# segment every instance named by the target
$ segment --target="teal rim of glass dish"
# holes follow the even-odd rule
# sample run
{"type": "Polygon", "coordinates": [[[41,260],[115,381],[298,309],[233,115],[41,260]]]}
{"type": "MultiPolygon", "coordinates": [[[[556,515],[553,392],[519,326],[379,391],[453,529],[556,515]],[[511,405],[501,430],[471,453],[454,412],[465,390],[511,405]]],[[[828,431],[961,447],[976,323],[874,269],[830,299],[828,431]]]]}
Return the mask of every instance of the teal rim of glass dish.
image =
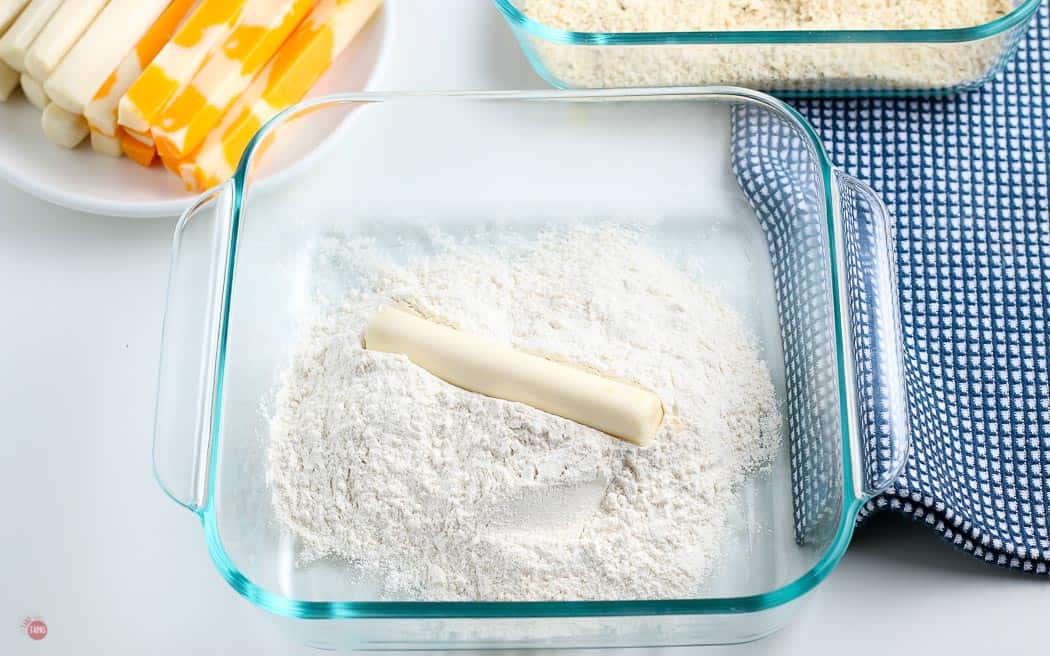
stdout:
{"type": "Polygon", "coordinates": [[[493,0],[503,15],[512,25],[548,42],[571,45],[608,45],[727,44],[818,44],[841,43],[941,43],[974,41],[994,36],[1028,21],[1043,0],[1022,0],[1006,15],[984,24],[961,28],[888,30],[798,30],[648,32],[580,32],[554,28],[534,20],[522,12],[512,0],[493,0]]]}
{"type": "Polygon", "coordinates": [[[224,305],[221,320],[207,491],[201,509],[190,508],[201,520],[210,557],[224,579],[241,595],[268,612],[295,619],[399,619],[522,618],[733,614],[769,610],[795,600],[816,587],[832,571],[845,552],[853,533],[856,516],[865,499],[857,496],[852,475],[853,461],[846,388],[842,293],[837,275],[831,275],[838,365],[839,403],[843,465],[843,499],[837,532],[818,562],[807,572],[790,583],[765,593],[738,597],[691,599],[598,601],[475,602],[447,601],[307,601],[292,599],[258,586],[241,572],[231,560],[222,542],[213,500],[221,437],[220,431],[230,304],[241,214],[248,175],[255,152],[269,133],[289,118],[304,111],[330,105],[392,101],[426,97],[471,100],[627,101],[645,98],[674,100],[689,97],[756,103],[793,121],[806,135],[818,161],[823,179],[830,266],[838,261],[837,220],[833,191],[834,169],[817,134],[804,117],[787,104],[759,92],[730,87],[693,87],[645,90],[425,93],[355,93],[331,95],[295,105],[274,116],[259,130],[247,146],[232,181],[234,192],[224,305]]]}

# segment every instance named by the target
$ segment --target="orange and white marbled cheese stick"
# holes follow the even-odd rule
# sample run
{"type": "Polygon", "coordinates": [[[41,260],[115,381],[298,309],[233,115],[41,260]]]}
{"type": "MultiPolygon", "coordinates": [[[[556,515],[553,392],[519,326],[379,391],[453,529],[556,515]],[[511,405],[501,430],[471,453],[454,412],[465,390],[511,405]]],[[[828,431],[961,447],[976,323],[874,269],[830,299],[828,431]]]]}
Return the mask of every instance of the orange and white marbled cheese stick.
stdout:
{"type": "Polygon", "coordinates": [[[84,114],[92,130],[117,139],[117,107],[120,99],[170,39],[180,23],[194,5],[197,0],[172,0],[172,2],[156,20],[132,49],[112,72],[85,107],[84,114]]]}
{"type": "Polygon", "coordinates": [[[118,105],[118,124],[129,131],[148,134],[153,124],[169,101],[190,81],[212,49],[218,46],[230,26],[240,15],[247,0],[202,0],[198,6],[192,11],[172,37],[120,99],[118,105]]]}
{"type": "Polygon", "coordinates": [[[321,0],[237,101],[227,112],[218,128],[211,132],[200,147],[188,158],[179,164],[179,173],[188,188],[202,190],[217,184],[233,174],[248,143],[265,122],[282,110],[301,100],[382,4],[382,0],[321,0]]]}
{"type": "Polygon", "coordinates": [[[128,135],[124,128],[118,130],[121,147],[124,153],[129,159],[142,166],[147,167],[151,166],[156,156],[156,149],[151,145],[146,145],[134,138],[128,135]]]}
{"type": "Polygon", "coordinates": [[[131,137],[134,138],[143,144],[152,147],[156,146],[151,133],[147,132],[143,133],[132,129],[123,127],[118,125],[118,129],[122,130],[131,137]]]}
{"type": "Polygon", "coordinates": [[[160,154],[174,160],[183,158],[195,149],[219,122],[225,112],[278,49],[307,14],[313,4],[312,0],[249,0],[238,22],[219,48],[209,55],[189,85],[178,94],[164,110],[151,130],[160,154]]]}

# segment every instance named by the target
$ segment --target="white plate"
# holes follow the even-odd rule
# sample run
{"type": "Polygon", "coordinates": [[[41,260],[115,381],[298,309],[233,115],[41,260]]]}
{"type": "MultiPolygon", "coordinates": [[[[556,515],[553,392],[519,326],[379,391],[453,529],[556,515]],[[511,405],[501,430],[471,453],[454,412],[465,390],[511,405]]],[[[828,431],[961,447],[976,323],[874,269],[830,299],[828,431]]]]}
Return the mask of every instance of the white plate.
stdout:
{"type": "MultiPolygon", "coordinates": [[[[66,150],[48,142],[40,130],[40,112],[16,90],[6,103],[0,103],[0,176],[21,189],[44,200],[73,209],[97,214],[134,217],[168,217],[180,214],[198,194],[185,191],[182,181],[157,164],[147,170],[125,158],[114,158],[93,152],[86,140],[75,150],[66,150]]],[[[368,24],[314,87],[308,97],[369,89],[386,59],[391,30],[391,12],[384,7],[368,24]]]]}

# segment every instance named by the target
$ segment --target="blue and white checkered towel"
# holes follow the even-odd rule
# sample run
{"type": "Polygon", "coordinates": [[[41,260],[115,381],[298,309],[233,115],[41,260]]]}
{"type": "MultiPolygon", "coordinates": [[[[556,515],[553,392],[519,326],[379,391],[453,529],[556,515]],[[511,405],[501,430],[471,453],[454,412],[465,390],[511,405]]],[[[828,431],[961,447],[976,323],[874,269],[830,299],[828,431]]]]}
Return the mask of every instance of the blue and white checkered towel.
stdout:
{"type": "Polygon", "coordinates": [[[815,126],[835,163],[874,186],[895,216],[900,298],[906,355],[914,371],[908,388],[913,446],[905,472],[887,493],[867,505],[866,513],[885,507],[903,512],[939,531],[952,544],[988,562],[1042,574],[1050,573],[1050,235],[1050,7],[1045,3],[1017,55],[998,77],[978,91],[944,99],[898,99],[806,100],[793,103],[815,126]]]}

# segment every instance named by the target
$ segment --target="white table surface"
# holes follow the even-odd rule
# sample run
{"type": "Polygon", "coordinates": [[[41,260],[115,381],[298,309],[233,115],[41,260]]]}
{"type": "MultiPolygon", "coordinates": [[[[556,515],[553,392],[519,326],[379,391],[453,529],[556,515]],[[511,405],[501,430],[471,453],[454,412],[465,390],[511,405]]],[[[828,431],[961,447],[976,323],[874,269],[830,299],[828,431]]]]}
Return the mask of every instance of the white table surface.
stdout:
{"type": "MultiPolygon", "coordinates": [[[[0,460],[0,654],[125,654],[312,653],[290,642],[269,623],[267,616],[233,592],[212,568],[196,518],[165,498],[153,481],[150,465],[151,414],[168,250],[174,220],[132,220],[84,215],[50,206],[0,182],[0,460]],[[30,641],[18,626],[25,616],[42,616],[50,631],[43,641],[30,641]]],[[[860,530],[844,559],[790,627],[761,642],[707,651],[737,655],[783,652],[816,654],[959,653],[1050,653],[1050,584],[985,566],[943,544],[931,532],[900,519],[883,518],[860,530]]],[[[485,0],[389,0],[396,17],[396,46],[378,87],[389,89],[542,88],[495,9],[485,0]]]]}

